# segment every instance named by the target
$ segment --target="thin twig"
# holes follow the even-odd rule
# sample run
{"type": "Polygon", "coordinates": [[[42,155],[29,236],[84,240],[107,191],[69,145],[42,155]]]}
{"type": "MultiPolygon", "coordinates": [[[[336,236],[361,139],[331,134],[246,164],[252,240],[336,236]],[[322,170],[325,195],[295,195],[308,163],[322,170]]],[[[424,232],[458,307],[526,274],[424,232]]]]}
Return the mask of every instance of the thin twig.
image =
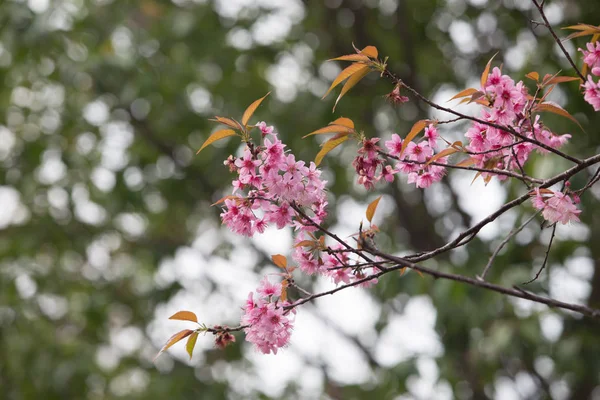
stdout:
{"type": "Polygon", "coordinates": [[[540,4],[537,0],[532,0],[533,4],[535,5],[539,12],[544,22],[544,26],[548,29],[555,41],[560,48],[562,52],[566,57],[572,67],[583,82],[586,80],[563,45],[561,40],[558,37],[551,26],[547,18],[543,9],[544,4],[543,0],[540,4]]]}
{"type": "Polygon", "coordinates": [[[545,297],[517,288],[508,288],[466,276],[438,271],[413,263],[403,258],[387,254],[373,248],[367,247],[364,249],[372,254],[399,264],[373,276],[372,278],[381,276],[385,273],[401,269],[406,267],[437,278],[441,278],[455,281],[465,283],[470,285],[487,289],[510,296],[524,299],[547,305],[551,307],[564,309],[577,312],[595,318],[600,318],[600,310],[583,305],[568,303],[545,297]]]}
{"type": "Polygon", "coordinates": [[[455,169],[465,170],[486,173],[501,175],[518,179],[524,182],[524,183],[529,182],[538,184],[542,184],[544,181],[539,179],[533,178],[510,171],[497,169],[491,169],[481,168],[469,166],[463,166],[434,162],[410,160],[401,159],[398,157],[382,151],[378,151],[379,154],[386,157],[405,163],[410,164],[424,165],[425,164],[444,167],[455,169]]]}
{"type": "Polygon", "coordinates": [[[524,283],[525,284],[529,284],[537,280],[541,273],[544,269],[546,265],[548,260],[551,247],[554,239],[557,226],[556,222],[553,226],[552,233],[546,250],[545,257],[541,266],[534,278],[524,283]]]}
{"type": "Polygon", "coordinates": [[[518,227],[512,230],[506,237],[498,246],[490,257],[486,266],[482,273],[478,278],[484,280],[495,259],[504,246],[517,234],[523,230],[540,212],[540,211],[534,214],[530,217],[522,224],[518,227]]]}

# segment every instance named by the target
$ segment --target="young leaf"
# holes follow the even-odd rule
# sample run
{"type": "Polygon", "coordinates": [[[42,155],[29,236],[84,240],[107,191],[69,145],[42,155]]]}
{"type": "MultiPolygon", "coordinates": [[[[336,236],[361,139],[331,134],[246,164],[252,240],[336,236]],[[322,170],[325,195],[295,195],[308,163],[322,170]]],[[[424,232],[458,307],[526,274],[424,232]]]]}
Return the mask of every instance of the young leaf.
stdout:
{"type": "Polygon", "coordinates": [[[287,288],[289,285],[289,283],[287,279],[284,279],[282,282],[282,287],[281,291],[280,300],[284,302],[287,301],[287,288]]]}
{"type": "Polygon", "coordinates": [[[275,265],[283,269],[285,269],[287,266],[287,258],[284,256],[280,254],[276,254],[271,256],[272,260],[275,265]]]}
{"type": "Polygon", "coordinates": [[[368,46],[361,50],[360,49],[360,54],[362,54],[367,56],[371,58],[375,58],[375,60],[378,56],[378,51],[376,47],[374,46],[368,46]]]}
{"type": "Polygon", "coordinates": [[[242,124],[245,126],[253,114],[261,103],[270,93],[270,92],[261,98],[253,102],[244,112],[242,118],[242,124]]]}
{"type": "Polygon", "coordinates": [[[169,338],[169,339],[163,347],[155,357],[153,361],[154,361],[165,351],[176,343],[187,337],[193,333],[194,332],[193,330],[185,329],[175,334],[169,338]]]}
{"type": "Polygon", "coordinates": [[[299,247],[315,247],[316,242],[312,240],[302,240],[294,245],[294,248],[299,247]]]}
{"type": "Polygon", "coordinates": [[[372,219],[376,210],[380,200],[381,200],[382,196],[380,196],[377,198],[368,205],[366,212],[366,217],[370,224],[372,221],[372,219]]]}
{"type": "Polygon", "coordinates": [[[539,81],[539,76],[538,72],[532,71],[524,76],[535,81],[539,81]]]}
{"type": "Polygon", "coordinates": [[[345,141],[350,137],[346,136],[348,135],[337,138],[333,138],[328,140],[328,141],[323,144],[322,148],[316,156],[315,160],[315,164],[318,166],[321,162],[325,155],[345,141]]]}
{"type": "Polygon", "coordinates": [[[370,72],[370,68],[366,65],[362,65],[360,69],[353,74],[345,83],[334,105],[333,110],[334,111],[340,99],[353,87],[363,78],[370,72]]]}
{"type": "Polygon", "coordinates": [[[186,311],[180,311],[169,317],[169,319],[174,320],[184,320],[191,321],[197,323],[198,323],[198,321],[197,317],[194,312],[186,311]]]}
{"type": "Polygon", "coordinates": [[[211,207],[225,202],[225,200],[232,199],[239,199],[241,200],[242,198],[238,196],[232,195],[227,195],[229,196],[224,196],[224,197],[220,199],[216,202],[212,204],[211,203],[211,207]]]}
{"type": "Polygon", "coordinates": [[[339,125],[347,127],[351,129],[354,129],[354,124],[352,120],[348,118],[344,117],[341,117],[337,119],[328,124],[329,125],[339,125]]]}
{"type": "Polygon", "coordinates": [[[338,85],[345,80],[361,69],[367,67],[362,63],[357,63],[352,64],[343,70],[338,75],[334,80],[329,88],[325,94],[322,98],[323,99],[338,85]]]}
{"type": "Polygon", "coordinates": [[[538,112],[550,112],[567,118],[574,122],[583,130],[582,126],[579,123],[573,116],[564,109],[554,102],[546,101],[547,102],[537,104],[533,109],[533,111],[538,112]]]}
{"type": "Polygon", "coordinates": [[[211,119],[211,121],[215,121],[228,126],[234,129],[242,129],[241,125],[236,121],[232,119],[224,117],[216,116],[215,115],[215,119],[211,119]]]}
{"type": "Polygon", "coordinates": [[[207,140],[206,140],[196,154],[199,154],[204,148],[213,143],[224,138],[237,135],[236,132],[230,129],[225,129],[214,132],[207,140]]]}
{"type": "Polygon", "coordinates": [[[364,55],[360,54],[352,54],[350,55],[346,55],[338,57],[328,60],[329,61],[349,61],[366,62],[370,61],[368,57],[364,55]]]}
{"type": "Polygon", "coordinates": [[[400,153],[400,157],[401,159],[403,153],[407,146],[412,140],[415,137],[431,122],[428,120],[420,120],[415,123],[411,129],[411,130],[403,141],[402,144],[400,153]]]}
{"type": "Polygon", "coordinates": [[[458,149],[453,147],[449,147],[441,151],[430,158],[425,164],[425,166],[426,166],[435,161],[441,158],[455,153],[461,151],[458,149]]]}
{"type": "Polygon", "coordinates": [[[484,88],[487,81],[492,61],[497,54],[496,52],[491,58],[486,65],[486,66],[481,76],[481,86],[482,90],[484,88]]]}
{"type": "Polygon", "coordinates": [[[331,133],[340,133],[349,134],[353,132],[354,131],[353,129],[346,126],[340,125],[329,125],[327,126],[319,129],[308,134],[304,136],[303,135],[303,139],[309,136],[313,135],[331,133]]]}
{"type": "Polygon", "coordinates": [[[589,24],[576,24],[578,25],[567,26],[569,27],[564,27],[561,29],[578,30],[582,31],[590,29],[595,30],[593,29],[598,29],[600,33],[600,28],[589,24]]]}
{"type": "Polygon", "coordinates": [[[447,101],[448,102],[452,101],[452,100],[464,97],[469,96],[477,92],[478,92],[478,90],[473,88],[469,88],[464,90],[463,90],[457,94],[447,101]]]}
{"type": "Polygon", "coordinates": [[[566,41],[570,40],[574,38],[586,36],[592,36],[598,33],[598,29],[590,29],[582,31],[576,32],[575,32],[569,35],[564,39],[562,40],[566,41]]]}
{"type": "Polygon", "coordinates": [[[474,165],[477,161],[475,158],[471,157],[470,157],[456,164],[454,164],[458,167],[466,167],[474,165]]]}
{"type": "Polygon", "coordinates": [[[563,76],[556,76],[546,81],[548,82],[544,82],[544,84],[556,84],[560,83],[574,81],[579,80],[581,79],[577,77],[563,76]]]}
{"type": "Polygon", "coordinates": [[[193,332],[189,337],[186,344],[186,350],[190,357],[190,361],[192,358],[193,352],[199,333],[197,332],[193,332]]]}

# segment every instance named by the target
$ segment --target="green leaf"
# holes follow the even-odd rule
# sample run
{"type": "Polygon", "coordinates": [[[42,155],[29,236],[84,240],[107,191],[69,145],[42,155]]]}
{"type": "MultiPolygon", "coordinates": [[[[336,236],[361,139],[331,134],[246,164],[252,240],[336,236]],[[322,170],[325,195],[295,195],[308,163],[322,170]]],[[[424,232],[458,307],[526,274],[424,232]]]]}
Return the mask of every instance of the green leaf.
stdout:
{"type": "Polygon", "coordinates": [[[193,332],[189,337],[186,344],[186,350],[190,357],[190,361],[192,358],[193,352],[199,333],[197,332],[193,332]]]}

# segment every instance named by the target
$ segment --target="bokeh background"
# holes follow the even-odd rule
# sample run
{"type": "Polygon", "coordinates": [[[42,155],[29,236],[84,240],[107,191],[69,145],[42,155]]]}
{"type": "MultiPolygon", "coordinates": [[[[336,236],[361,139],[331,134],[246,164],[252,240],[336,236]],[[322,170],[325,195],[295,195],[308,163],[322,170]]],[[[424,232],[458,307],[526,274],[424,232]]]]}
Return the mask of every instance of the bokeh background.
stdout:
{"type": "MultiPolygon", "coordinates": [[[[220,226],[219,209],[209,205],[230,191],[231,176],[221,161],[240,150],[236,140],[222,141],[195,157],[195,152],[216,126],[207,119],[215,115],[239,117],[247,104],[273,90],[253,119],[272,123],[299,159],[312,160],[318,151],[318,140],[300,138],[340,116],[350,117],[370,136],[404,135],[418,118],[443,117],[413,101],[395,109],[382,97],[393,88],[373,73],[352,90],[332,114],[333,96],[319,100],[343,65],[325,60],[374,44],[400,78],[440,103],[466,87],[476,86],[484,64],[497,51],[497,64],[518,81],[528,72],[573,74],[546,30],[530,21],[540,19],[529,1],[521,0],[0,0],[0,398],[7,399],[454,399],[600,399],[600,324],[587,318],[473,288],[410,274],[385,276],[373,290],[353,289],[300,308],[291,345],[276,356],[256,353],[238,334],[238,342],[224,351],[215,349],[210,335],[199,338],[193,360],[188,359],[180,343],[152,363],[153,356],[171,334],[189,324],[166,319],[181,308],[195,311],[204,323],[237,325],[244,299],[264,274],[277,272],[267,258],[274,253],[289,254],[292,232],[271,230],[251,240],[235,236],[220,226]]],[[[368,202],[385,193],[374,222],[382,228],[377,245],[391,252],[431,250],[525,189],[520,183],[471,183],[475,174],[458,172],[426,191],[416,190],[402,179],[369,193],[357,186],[349,166],[357,148],[350,144],[326,157],[323,167],[330,191],[330,227],[341,235],[356,233],[368,202]]],[[[582,223],[558,228],[547,268],[529,290],[600,309],[600,215],[597,211],[600,189],[597,185],[582,198],[582,223]]],[[[537,220],[515,238],[500,255],[488,278],[507,287],[529,280],[541,265],[550,235],[537,220]]],[[[582,99],[575,82],[556,88],[551,99],[565,105],[585,129],[552,114],[544,119],[556,133],[572,133],[567,152],[582,157],[598,153],[600,117],[582,99]]],[[[491,252],[511,229],[533,213],[528,204],[510,212],[482,232],[478,240],[425,265],[472,276],[481,272],[491,252]]],[[[547,18],[557,27],[580,22],[600,23],[600,2],[587,0],[546,1],[547,18]]],[[[552,156],[535,156],[526,171],[544,179],[570,166],[552,156]]],[[[457,124],[442,131],[448,140],[460,140],[468,126],[457,124]]],[[[302,284],[314,291],[332,287],[329,282],[301,277],[302,284]]],[[[585,40],[565,43],[574,57],[585,40]]],[[[574,188],[585,183],[585,173],[573,179],[574,188]]]]}

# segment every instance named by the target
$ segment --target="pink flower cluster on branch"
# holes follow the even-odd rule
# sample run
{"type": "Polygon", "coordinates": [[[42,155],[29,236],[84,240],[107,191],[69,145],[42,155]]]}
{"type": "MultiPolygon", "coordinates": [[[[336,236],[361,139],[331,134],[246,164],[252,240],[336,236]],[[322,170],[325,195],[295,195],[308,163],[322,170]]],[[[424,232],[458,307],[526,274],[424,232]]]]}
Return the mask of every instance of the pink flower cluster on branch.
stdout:
{"type": "Polygon", "coordinates": [[[256,294],[251,292],[248,296],[242,318],[242,325],[248,325],[244,330],[247,340],[255,345],[257,349],[266,354],[271,353],[276,354],[279,348],[283,347],[288,344],[293,327],[293,317],[295,313],[294,309],[286,310],[285,307],[290,305],[289,302],[281,300],[282,294],[282,287],[281,283],[272,283],[265,277],[261,282],[256,294]]]}
{"type": "MultiPolygon", "coordinates": [[[[532,122],[531,112],[536,100],[530,97],[527,89],[521,80],[517,84],[508,76],[502,74],[499,68],[495,67],[487,77],[481,90],[484,107],[480,120],[497,125],[509,127],[522,136],[532,140],[528,142],[512,134],[509,130],[505,130],[479,122],[475,122],[465,135],[470,140],[466,150],[471,151],[472,159],[476,161],[475,165],[480,168],[492,168],[508,170],[521,170],[534,149],[543,154],[548,151],[531,142],[538,142],[553,148],[558,148],[565,144],[571,135],[556,135],[543,125],[538,114],[532,122]]],[[[498,179],[505,180],[506,176],[497,175],[498,179]]],[[[485,172],[484,177],[490,176],[485,172]]]]}
{"type": "Polygon", "coordinates": [[[590,42],[586,45],[587,50],[579,49],[583,54],[585,63],[589,66],[591,73],[587,77],[587,81],[582,85],[584,89],[584,100],[594,107],[595,112],[600,110],[600,79],[594,77],[600,77],[600,41],[590,42]]]}

